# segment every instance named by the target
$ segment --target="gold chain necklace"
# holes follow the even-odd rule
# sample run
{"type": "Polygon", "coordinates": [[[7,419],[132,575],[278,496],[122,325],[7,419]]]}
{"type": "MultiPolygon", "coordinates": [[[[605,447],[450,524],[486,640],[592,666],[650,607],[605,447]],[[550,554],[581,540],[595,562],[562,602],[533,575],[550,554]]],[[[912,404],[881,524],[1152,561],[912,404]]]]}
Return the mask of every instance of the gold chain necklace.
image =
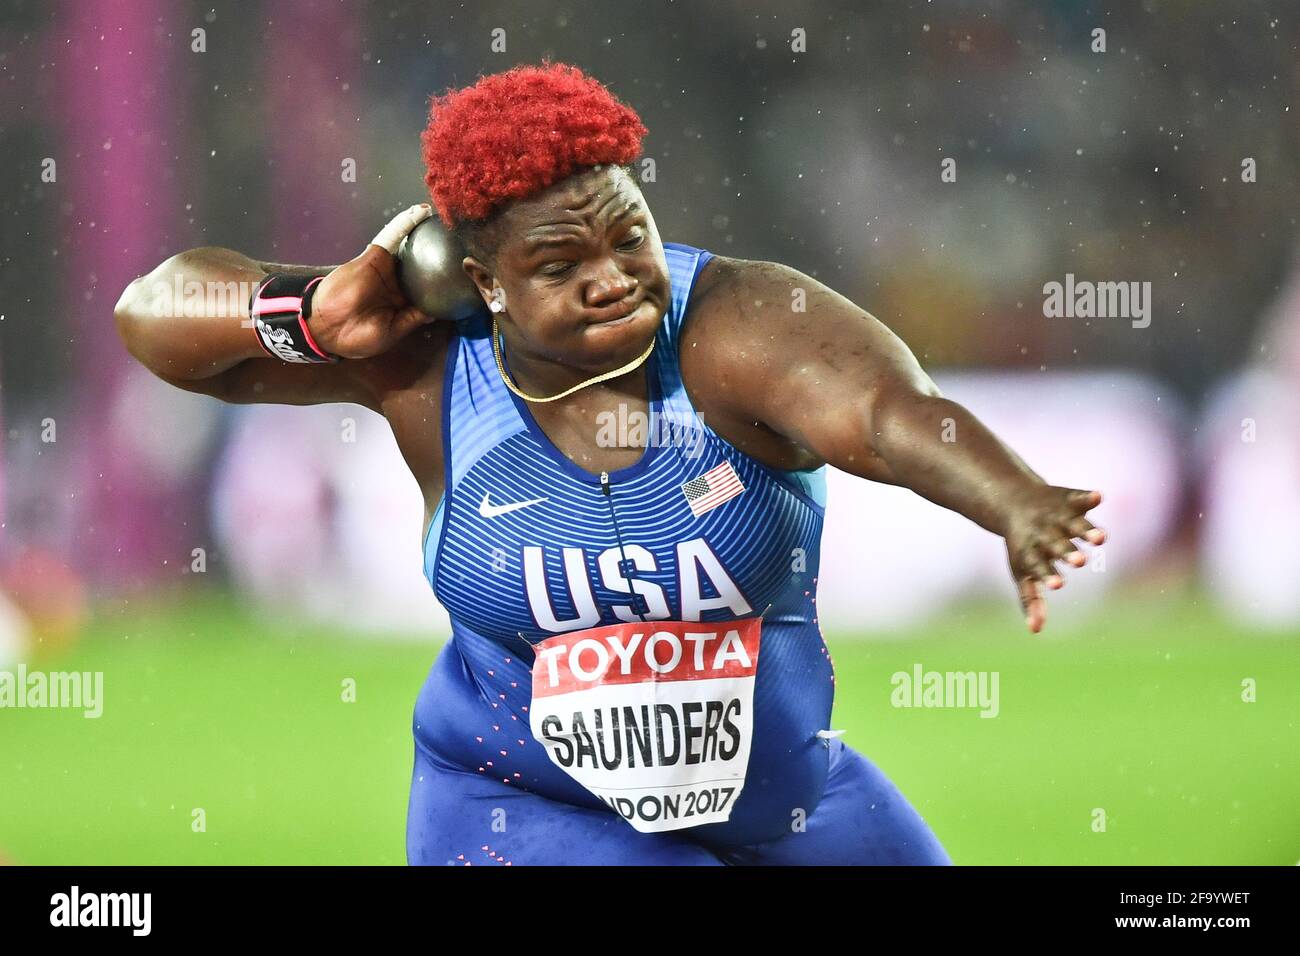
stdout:
{"type": "Polygon", "coordinates": [[[647,360],[654,348],[655,340],[651,340],[649,347],[637,358],[621,367],[599,375],[571,387],[555,395],[548,397],[537,397],[526,394],[515,385],[505,370],[499,340],[499,333],[497,320],[494,315],[492,323],[492,342],[495,360],[501,379],[512,393],[529,402],[540,403],[551,402],[560,399],[588,386],[623,375],[635,369],[647,360]]]}

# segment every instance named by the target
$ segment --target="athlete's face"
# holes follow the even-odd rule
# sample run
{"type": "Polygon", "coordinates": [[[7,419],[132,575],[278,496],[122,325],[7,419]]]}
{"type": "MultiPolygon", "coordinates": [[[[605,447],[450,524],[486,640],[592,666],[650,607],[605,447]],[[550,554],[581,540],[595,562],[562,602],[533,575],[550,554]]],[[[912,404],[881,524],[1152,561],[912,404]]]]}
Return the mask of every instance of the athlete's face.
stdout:
{"type": "Polygon", "coordinates": [[[473,278],[489,299],[495,294],[506,308],[497,315],[510,345],[536,356],[586,370],[603,371],[637,358],[650,343],[670,301],[670,287],[666,260],[656,225],[637,185],[620,166],[606,166],[581,172],[528,200],[517,201],[503,214],[496,268],[469,269],[473,278]]]}

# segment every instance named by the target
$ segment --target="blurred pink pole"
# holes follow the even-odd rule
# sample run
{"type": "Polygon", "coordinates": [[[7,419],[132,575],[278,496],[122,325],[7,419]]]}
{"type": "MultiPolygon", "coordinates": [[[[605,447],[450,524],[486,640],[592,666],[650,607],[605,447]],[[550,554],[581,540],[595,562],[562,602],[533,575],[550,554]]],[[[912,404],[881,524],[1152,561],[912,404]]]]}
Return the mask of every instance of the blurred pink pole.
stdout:
{"type": "Polygon", "coordinates": [[[4,424],[3,389],[3,380],[0,378],[0,565],[5,560],[9,536],[8,521],[5,496],[7,464],[5,450],[7,443],[6,432],[4,424]]]}
{"type": "Polygon", "coordinates": [[[181,94],[191,73],[180,68],[179,57],[190,56],[188,24],[178,21],[185,8],[162,0],[95,5],[65,0],[49,36],[49,55],[57,63],[59,80],[47,108],[59,130],[57,195],[65,244],[61,261],[52,262],[63,283],[69,355],[75,378],[70,422],[59,422],[58,444],[69,443],[65,464],[69,487],[50,488],[50,495],[74,493],[79,502],[68,556],[78,568],[103,580],[123,583],[146,566],[162,571],[162,560],[178,547],[182,531],[174,500],[162,500],[125,454],[116,454],[108,424],[116,390],[131,361],[116,334],[111,311],[121,290],[137,274],[177,249],[175,184],[171,176],[173,157],[184,148],[181,94]]]}
{"type": "Polygon", "coordinates": [[[293,42],[275,44],[275,55],[262,58],[261,88],[267,92],[268,125],[267,152],[272,161],[267,185],[274,216],[275,253],[283,263],[334,264],[359,255],[371,236],[357,213],[358,204],[365,208],[367,168],[360,116],[364,108],[359,93],[363,55],[361,12],[364,4],[322,4],[314,0],[284,0],[266,8],[269,22],[265,36],[276,36],[281,29],[292,35],[293,42]],[[349,158],[357,162],[356,182],[343,182],[342,162],[349,158]]]}
{"type": "MultiPolygon", "coordinates": [[[[176,574],[203,531],[205,503],[180,492],[161,490],[135,458],[115,447],[109,421],[124,374],[136,371],[115,332],[111,308],[130,279],[193,242],[180,209],[185,189],[200,187],[174,177],[187,166],[189,86],[197,81],[198,65],[188,58],[221,54],[192,52],[190,30],[204,21],[166,0],[138,0],[94,6],[66,0],[48,37],[48,53],[59,65],[59,82],[46,108],[60,133],[57,191],[65,246],[54,266],[60,270],[75,380],[68,422],[58,422],[63,481],[48,494],[75,497],[78,506],[65,548],[74,565],[100,582],[133,587],[176,574]]],[[[275,52],[258,58],[267,110],[265,204],[272,218],[273,250],[248,248],[249,254],[292,262],[339,262],[359,254],[370,234],[354,210],[365,201],[366,165],[362,150],[357,81],[362,66],[361,27],[356,8],[289,0],[261,8],[266,21],[244,38],[275,52]],[[358,161],[358,183],[344,183],[341,174],[344,158],[358,161]],[[281,28],[292,33],[293,42],[274,42],[281,28]]]]}

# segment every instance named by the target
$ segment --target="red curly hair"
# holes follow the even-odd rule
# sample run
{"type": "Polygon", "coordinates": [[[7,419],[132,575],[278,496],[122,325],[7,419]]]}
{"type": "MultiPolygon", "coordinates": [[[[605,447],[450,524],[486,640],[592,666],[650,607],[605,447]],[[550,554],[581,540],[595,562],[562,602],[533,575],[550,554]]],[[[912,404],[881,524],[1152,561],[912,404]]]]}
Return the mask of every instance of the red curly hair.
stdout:
{"type": "Polygon", "coordinates": [[[625,165],[635,161],[647,131],[636,112],[618,100],[603,84],[571,65],[543,60],[540,66],[525,65],[480,78],[474,85],[433,98],[429,122],[421,137],[425,179],[434,205],[447,228],[455,228],[463,222],[484,220],[507,201],[534,195],[582,168],[600,164],[625,165]]]}

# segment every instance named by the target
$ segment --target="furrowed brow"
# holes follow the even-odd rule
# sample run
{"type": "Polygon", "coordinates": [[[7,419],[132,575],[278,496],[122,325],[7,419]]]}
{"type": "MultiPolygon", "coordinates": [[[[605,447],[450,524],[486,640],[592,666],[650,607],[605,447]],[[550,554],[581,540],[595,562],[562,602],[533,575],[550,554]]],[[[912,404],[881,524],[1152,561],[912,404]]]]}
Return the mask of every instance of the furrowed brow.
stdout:
{"type": "MultiPolygon", "coordinates": [[[[563,246],[579,242],[580,240],[576,235],[543,235],[527,239],[525,247],[525,255],[531,255],[548,246],[563,246]]],[[[610,219],[610,224],[615,223],[643,210],[642,202],[638,199],[634,199],[610,219]]]]}
{"type": "Polygon", "coordinates": [[[633,200],[610,221],[616,222],[621,220],[626,217],[642,210],[642,206],[640,200],[633,200]]]}
{"type": "Polygon", "coordinates": [[[526,253],[531,254],[547,246],[560,246],[575,243],[579,241],[577,237],[572,235],[544,235],[527,240],[526,253]]]}

